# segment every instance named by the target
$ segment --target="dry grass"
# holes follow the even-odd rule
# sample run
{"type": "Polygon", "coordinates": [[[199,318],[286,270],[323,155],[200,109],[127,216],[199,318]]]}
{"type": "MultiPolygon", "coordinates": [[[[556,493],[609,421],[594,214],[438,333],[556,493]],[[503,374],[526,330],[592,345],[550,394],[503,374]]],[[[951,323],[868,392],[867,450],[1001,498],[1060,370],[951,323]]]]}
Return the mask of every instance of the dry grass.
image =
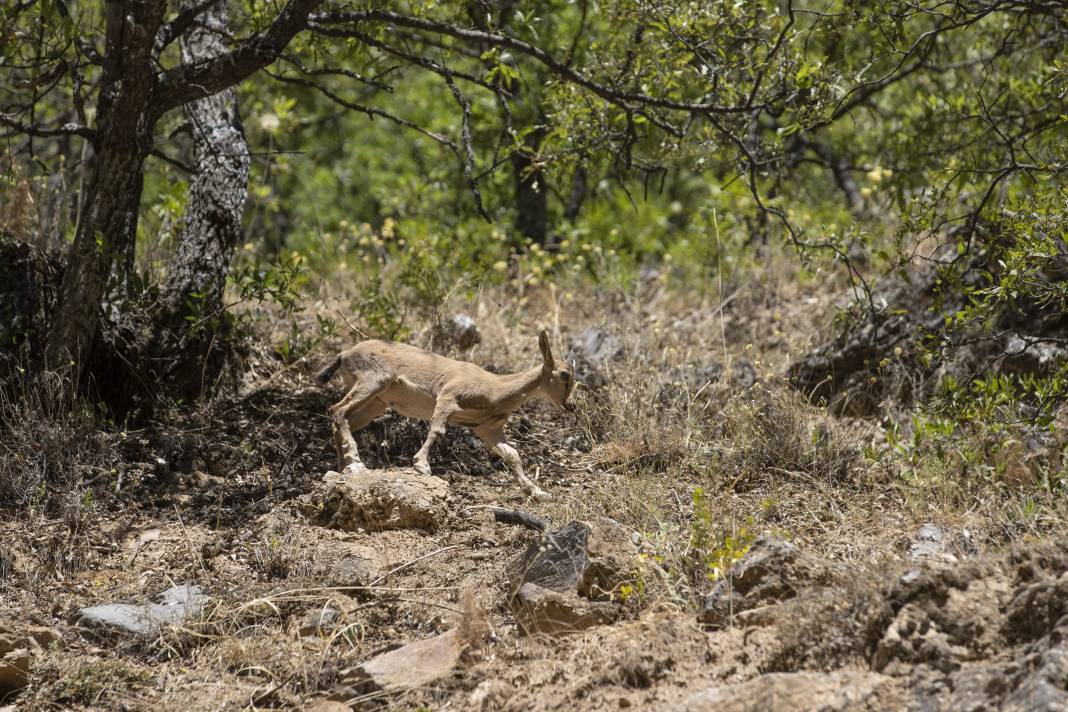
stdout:
{"type": "MultiPolygon", "coordinates": [[[[727,308],[664,290],[653,301],[615,292],[565,301],[552,291],[529,294],[522,306],[507,291],[487,290],[437,303],[412,330],[431,339],[431,325],[457,311],[476,317],[483,340],[464,357],[497,370],[516,370],[537,362],[537,328],[549,328],[559,357],[587,327],[617,335],[621,347],[576,394],[577,416],[561,416],[542,403],[525,406],[511,432],[528,468],[555,497],[544,504],[522,500],[500,461],[454,429],[431,459],[457,495],[454,515],[434,537],[402,531],[394,539],[353,532],[351,539],[399,549],[389,568],[441,549],[448,554],[403,569],[375,590],[336,590],[316,580],[310,564],[325,534],[289,517],[260,519],[308,490],[333,460],[323,411],[334,395],[313,385],[308,374],[366,329],[346,313],[356,287],[329,283],[303,313],[263,310],[242,390],[195,409],[172,408],[144,457],[163,456],[176,472],[132,491],[149,526],[167,522],[182,535],[160,559],[144,554],[131,567],[116,553],[100,589],[94,571],[70,569],[70,581],[54,587],[64,616],[85,603],[151,589],[167,578],[204,584],[214,599],[198,618],[141,645],[114,646],[109,654],[122,663],[100,671],[100,688],[87,683],[87,671],[106,657],[72,636],[71,650],[48,671],[59,681],[35,695],[36,705],[106,705],[139,700],[155,685],[148,706],[172,705],[213,684],[209,707],[294,706],[335,686],[344,670],[387,647],[458,625],[469,652],[456,679],[383,702],[401,709],[426,704],[463,706],[483,674],[552,686],[553,674],[535,675],[542,665],[565,669],[577,661],[614,669],[596,682],[638,691],[655,688],[666,673],[660,659],[619,648],[598,651],[596,634],[548,642],[521,638],[503,602],[506,566],[529,543],[529,532],[494,524],[482,504],[529,508],[555,523],[607,514],[636,532],[640,550],[633,581],[621,598],[629,626],[651,619],[679,620],[691,629],[704,592],[756,534],[767,529],[858,573],[899,560],[917,523],[931,518],[987,547],[1055,529],[1059,503],[1028,490],[985,489],[965,502],[904,487],[894,453],[881,451],[881,423],[835,420],[791,390],[776,376],[802,342],[778,329],[785,322],[812,326],[822,285],[739,294],[727,308]],[[328,604],[342,610],[341,624],[317,635],[299,636],[301,620],[328,604]],[[312,335],[295,358],[282,358],[274,345],[297,334],[312,335]],[[210,571],[198,556],[203,542],[228,539],[210,571]],[[317,316],[335,318],[341,335],[318,339],[317,316]]],[[[109,486],[111,470],[126,463],[123,448],[59,390],[0,394],[0,447],[12,455],[0,461],[5,496],[24,503],[17,514],[67,511],[93,487],[109,486]]],[[[790,669],[862,656],[868,624],[878,617],[867,584],[857,583],[843,602],[800,614],[771,668],[790,669]],[[833,630],[855,630],[854,638],[808,638],[808,624],[833,619],[833,630]]],[[[425,429],[387,416],[359,436],[373,463],[408,464],[425,429]]],[[[704,650],[691,644],[672,652],[680,668],[705,669],[704,650]]]]}
{"type": "Polygon", "coordinates": [[[67,575],[85,566],[90,555],[89,538],[97,508],[91,487],[115,483],[124,465],[117,436],[105,431],[96,413],[72,392],[69,384],[53,373],[46,373],[35,379],[0,385],[0,499],[8,506],[7,514],[20,524],[10,529],[15,536],[0,547],[8,564],[0,568],[0,585],[16,582],[3,580],[16,574],[21,584],[32,588],[35,582],[67,575]]]}

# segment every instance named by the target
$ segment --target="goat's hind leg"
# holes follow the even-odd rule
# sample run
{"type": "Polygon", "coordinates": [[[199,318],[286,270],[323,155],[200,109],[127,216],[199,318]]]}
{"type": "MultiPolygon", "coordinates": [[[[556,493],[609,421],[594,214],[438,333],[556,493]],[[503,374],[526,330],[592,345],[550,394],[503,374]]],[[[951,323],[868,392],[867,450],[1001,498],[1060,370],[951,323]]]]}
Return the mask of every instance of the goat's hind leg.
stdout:
{"type": "Polygon", "coordinates": [[[352,434],[353,430],[359,430],[384,411],[386,406],[377,398],[392,384],[392,376],[378,376],[372,377],[368,375],[361,378],[350,390],[345,397],[329,410],[332,423],[333,439],[338,458],[339,468],[344,472],[357,472],[366,469],[359,456],[356,442],[352,434]]]}
{"type": "Polygon", "coordinates": [[[481,440],[504,460],[514,472],[521,487],[534,497],[541,499],[549,499],[550,495],[539,487],[525,475],[522,463],[517,450],[508,442],[504,433],[501,429],[482,426],[484,427],[474,428],[474,432],[481,440]]]}

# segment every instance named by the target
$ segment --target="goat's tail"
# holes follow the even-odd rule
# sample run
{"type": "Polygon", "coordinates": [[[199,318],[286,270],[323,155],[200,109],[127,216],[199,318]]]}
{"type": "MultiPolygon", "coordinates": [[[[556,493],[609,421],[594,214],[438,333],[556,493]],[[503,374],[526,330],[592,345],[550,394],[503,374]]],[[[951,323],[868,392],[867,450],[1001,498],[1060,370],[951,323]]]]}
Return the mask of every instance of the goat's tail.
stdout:
{"type": "Polygon", "coordinates": [[[334,359],[332,363],[320,371],[315,377],[317,382],[321,384],[325,384],[335,375],[341,364],[341,356],[339,355],[334,359]]]}

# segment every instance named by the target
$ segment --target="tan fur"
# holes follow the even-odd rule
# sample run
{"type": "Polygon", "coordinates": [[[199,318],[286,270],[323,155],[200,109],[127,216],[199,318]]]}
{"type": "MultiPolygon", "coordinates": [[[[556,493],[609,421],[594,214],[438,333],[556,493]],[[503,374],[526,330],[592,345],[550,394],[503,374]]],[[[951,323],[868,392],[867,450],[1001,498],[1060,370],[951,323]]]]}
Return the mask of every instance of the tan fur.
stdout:
{"type": "Polygon", "coordinates": [[[492,374],[473,364],[443,357],[409,345],[377,340],[365,341],[342,353],[318,377],[324,383],[340,370],[348,391],[345,397],[329,409],[340,468],[349,472],[364,469],[352,433],[364,427],[389,408],[408,418],[431,421],[430,432],[415,458],[415,470],[430,474],[428,454],[436,438],[444,434],[447,423],[469,427],[489,447],[499,454],[514,471],[521,485],[534,496],[549,497],[526,476],[517,451],[507,440],[503,430],[509,416],[530,398],[543,397],[562,409],[568,409],[567,402],[574,381],[568,369],[556,369],[545,331],[538,335],[543,364],[526,371],[505,375],[492,374]]]}

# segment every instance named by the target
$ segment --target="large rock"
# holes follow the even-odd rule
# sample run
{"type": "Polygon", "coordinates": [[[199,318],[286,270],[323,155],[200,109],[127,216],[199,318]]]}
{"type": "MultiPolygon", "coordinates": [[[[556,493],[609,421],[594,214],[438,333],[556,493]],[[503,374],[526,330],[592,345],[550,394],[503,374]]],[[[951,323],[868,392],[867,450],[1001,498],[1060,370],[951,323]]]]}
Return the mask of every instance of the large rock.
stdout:
{"type": "Polygon", "coordinates": [[[613,620],[619,613],[620,608],[616,601],[620,587],[634,578],[637,551],[627,530],[615,521],[607,518],[600,518],[590,521],[573,521],[559,529],[542,534],[512,565],[510,576],[511,591],[510,604],[524,629],[530,632],[554,633],[580,629],[613,620]]]}
{"type": "Polygon", "coordinates": [[[828,583],[831,577],[829,570],[823,562],[800,551],[794,544],[765,534],[755,540],[748,551],[716,584],[704,601],[699,617],[700,621],[708,626],[719,627],[729,624],[735,615],[796,597],[803,587],[828,583]]]}
{"type": "Polygon", "coordinates": [[[304,509],[314,520],[325,526],[349,531],[364,530],[370,531],[411,528],[436,531],[447,515],[448,483],[434,476],[421,474],[410,468],[383,470],[366,470],[354,473],[328,472],[323,480],[326,490],[305,500],[304,509]]]}
{"type": "Polygon", "coordinates": [[[903,710],[907,707],[894,687],[892,678],[876,674],[861,672],[795,672],[766,674],[745,682],[709,688],[692,695],[682,704],[673,709],[677,712],[805,712],[872,712],[884,710],[903,710]]]}
{"type": "Polygon", "coordinates": [[[153,635],[159,632],[164,626],[181,624],[199,614],[207,600],[200,586],[186,584],[173,587],[164,591],[157,596],[157,601],[143,604],[115,603],[83,608],[79,610],[77,618],[80,622],[96,629],[126,633],[136,635],[153,635]]]}
{"type": "Polygon", "coordinates": [[[396,649],[381,654],[342,674],[343,682],[363,692],[379,690],[390,692],[407,690],[427,685],[452,673],[459,661],[463,646],[457,631],[453,629],[428,639],[417,641],[396,649]]]}

